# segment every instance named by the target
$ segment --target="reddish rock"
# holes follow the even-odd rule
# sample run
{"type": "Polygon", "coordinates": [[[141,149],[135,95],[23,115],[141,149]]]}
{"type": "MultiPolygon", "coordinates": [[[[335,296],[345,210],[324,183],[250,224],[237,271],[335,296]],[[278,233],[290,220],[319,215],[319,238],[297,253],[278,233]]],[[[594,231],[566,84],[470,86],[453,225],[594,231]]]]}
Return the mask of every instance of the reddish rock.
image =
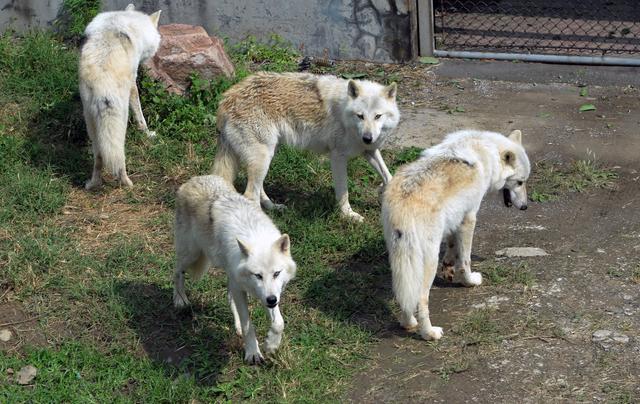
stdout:
{"type": "Polygon", "coordinates": [[[223,75],[229,78],[233,77],[235,73],[234,67],[224,49],[223,42],[218,38],[207,34],[203,27],[183,24],[171,24],[158,27],[162,38],[161,43],[158,51],[154,57],[145,63],[151,76],[165,83],[169,91],[183,95],[190,82],[189,78],[194,71],[203,79],[211,79],[223,75]]]}

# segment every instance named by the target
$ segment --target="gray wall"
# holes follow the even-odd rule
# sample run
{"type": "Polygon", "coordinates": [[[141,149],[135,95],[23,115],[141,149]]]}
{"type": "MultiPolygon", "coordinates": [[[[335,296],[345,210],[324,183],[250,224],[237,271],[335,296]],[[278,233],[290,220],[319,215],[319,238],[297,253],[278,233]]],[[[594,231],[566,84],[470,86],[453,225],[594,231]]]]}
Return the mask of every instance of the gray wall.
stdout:
{"type": "Polygon", "coordinates": [[[13,28],[19,30],[23,30],[32,27],[45,27],[50,25],[55,18],[62,3],[62,0],[0,0],[0,31],[3,31],[7,28],[13,28]]]}
{"type": "MultiPolygon", "coordinates": [[[[162,9],[161,25],[173,22],[204,26],[209,33],[227,38],[234,42],[244,39],[248,35],[253,35],[260,39],[268,39],[272,33],[277,33],[308,55],[323,55],[326,49],[330,57],[340,59],[359,59],[388,62],[408,61],[417,56],[418,35],[417,28],[416,0],[171,0],[138,0],[134,2],[139,9],[149,12],[162,9]]],[[[0,0],[3,5],[0,22],[0,27],[6,27],[8,20],[15,18],[14,27],[21,28],[30,25],[46,26],[54,19],[62,0],[0,0]]],[[[123,9],[132,0],[103,0],[103,10],[123,9]]]]}

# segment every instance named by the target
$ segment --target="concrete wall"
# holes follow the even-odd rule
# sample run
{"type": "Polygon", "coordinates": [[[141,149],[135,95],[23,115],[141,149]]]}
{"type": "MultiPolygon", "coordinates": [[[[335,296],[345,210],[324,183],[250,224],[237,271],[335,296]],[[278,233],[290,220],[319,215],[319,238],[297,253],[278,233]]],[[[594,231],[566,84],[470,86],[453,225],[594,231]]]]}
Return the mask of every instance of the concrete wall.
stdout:
{"type": "MultiPolygon", "coordinates": [[[[417,56],[418,46],[416,0],[135,0],[136,7],[147,12],[163,9],[161,24],[172,22],[201,25],[211,34],[230,39],[233,43],[243,39],[248,35],[253,35],[260,39],[268,39],[273,32],[278,34],[309,55],[322,55],[326,52],[334,59],[360,59],[387,62],[407,61],[417,56]]],[[[14,19],[14,27],[21,28],[31,25],[47,26],[54,19],[62,0],[0,0],[1,7],[0,28],[6,27],[9,20],[14,19]]],[[[103,9],[108,10],[122,9],[132,0],[103,0],[103,9]]]]}
{"type": "Polygon", "coordinates": [[[7,28],[11,27],[18,30],[23,30],[32,27],[46,27],[50,25],[55,18],[62,3],[62,0],[0,0],[0,31],[4,31],[7,28]]]}

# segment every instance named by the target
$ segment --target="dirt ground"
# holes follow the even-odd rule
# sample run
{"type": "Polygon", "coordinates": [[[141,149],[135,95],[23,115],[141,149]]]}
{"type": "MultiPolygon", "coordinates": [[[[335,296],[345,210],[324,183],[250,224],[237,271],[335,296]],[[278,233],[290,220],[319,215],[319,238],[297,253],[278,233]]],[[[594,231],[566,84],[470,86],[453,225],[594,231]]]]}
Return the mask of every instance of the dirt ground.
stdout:
{"type": "Polygon", "coordinates": [[[373,365],[357,377],[347,398],[356,402],[614,402],[638,402],[640,398],[640,169],[640,104],[637,87],[637,69],[540,65],[504,62],[446,61],[428,71],[404,70],[412,78],[401,83],[403,121],[391,146],[430,146],[451,130],[469,128],[503,131],[522,129],[532,163],[541,160],[560,162],[595,159],[603,166],[614,168],[619,175],[614,188],[563,193],[557,201],[531,204],[526,212],[503,207],[497,197],[486,197],[479,217],[473,249],[473,267],[484,272],[501,270],[505,279],[484,276],[485,284],[472,290],[436,280],[430,299],[432,323],[444,328],[444,338],[436,343],[423,341],[400,329],[395,319],[377,319],[379,343],[371,353],[373,365]],[[549,256],[527,258],[497,258],[495,252],[501,248],[526,246],[543,248],[549,256]],[[597,110],[579,113],[579,106],[592,103],[597,110]]]}

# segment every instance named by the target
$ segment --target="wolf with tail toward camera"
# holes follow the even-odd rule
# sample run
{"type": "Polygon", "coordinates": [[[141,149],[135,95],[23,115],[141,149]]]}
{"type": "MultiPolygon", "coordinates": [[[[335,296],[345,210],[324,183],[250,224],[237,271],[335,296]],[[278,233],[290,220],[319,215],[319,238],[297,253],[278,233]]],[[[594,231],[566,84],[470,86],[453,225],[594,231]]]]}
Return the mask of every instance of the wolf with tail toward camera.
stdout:
{"type": "Polygon", "coordinates": [[[407,329],[417,328],[423,339],[439,340],[442,336],[442,328],[433,326],[430,321],[428,305],[430,288],[437,272],[440,244],[445,238],[447,247],[443,261],[443,271],[450,282],[456,279],[466,286],[480,285],[482,281],[481,273],[471,271],[471,248],[477,213],[486,192],[502,190],[506,206],[514,205],[521,210],[527,209],[526,183],[530,172],[530,162],[522,145],[520,131],[514,131],[507,137],[498,133],[467,130],[449,134],[442,143],[424,151],[418,160],[400,168],[384,191],[382,206],[382,220],[391,269],[393,291],[401,309],[401,325],[407,329]]]}
{"type": "Polygon", "coordinates": [[[349,202],[347,184],[347,163],[350,158],[362,154],[380,176],[385,184],[392,179],[380,153],[380,148],[399,121],[399,112],[396,102],[396,83],[385,86],[370,81],[348,80],[330,76],[320,76],[303,73],[258,73],[235,85],[225,93],[218,109],[217,122],[219,132],[218,149],[215,159],[213,173],[233,183],[240,164],[247,169],[247,185],[244,194],[248,199],[260,204],[266,209],[283,206],[272,203],[264,190],[263,183],[278,144],[285,144],[329,155],[337,203],[343,217],[362,222],[362,216],[352,210],[349,202]]]}
{"type": "Polygon", "coordinates": [[[192,178],[178,189],[176,200],[175,245],[177,262],[174,277],[174,304],[178,309],[189,304],[185,291],[185,274],[189,275],[195,280],[200,279],[210,266],[224,268],[228,278],[228,295],[237,334],[243,337],[246,362],[252,364],[262,363],[263,359],[250,318],[248,295],[255,297],[266,308],[271,320],[271,326],[265,342],[266,353],[272,353],[279,347],[284,329],[284,321],[280,311],[281,294],[289,281],[295,277],[296,265],[290,254],[290,240],[287,234],[282,235],[268,216],[255,204],[239,194],[222,178],[212,175],[192,178]]]}
{"type": "Polygon", "coordinates": [[[157,29],[160,11],[150,15],[135,11],[133,4],[129,4],[125,10],[99,13],[85,29],[85,41],[81,48],[79,67],[79,86],[87,132],[91,140],[94,158],[94,165],[91,179],[86,183],[85,188],[89,190],[102,185],[101,171],[103,166],[116,177],[121,185],[128,186],[133,185],[126,172],[125,157],[125,138],[129,106],[140,129],[151,138],[156,133],[149,131],[141,108],[136,81],[138,67],[141,62],[153,56],[160,45],[160,35],[157,29]]]}

